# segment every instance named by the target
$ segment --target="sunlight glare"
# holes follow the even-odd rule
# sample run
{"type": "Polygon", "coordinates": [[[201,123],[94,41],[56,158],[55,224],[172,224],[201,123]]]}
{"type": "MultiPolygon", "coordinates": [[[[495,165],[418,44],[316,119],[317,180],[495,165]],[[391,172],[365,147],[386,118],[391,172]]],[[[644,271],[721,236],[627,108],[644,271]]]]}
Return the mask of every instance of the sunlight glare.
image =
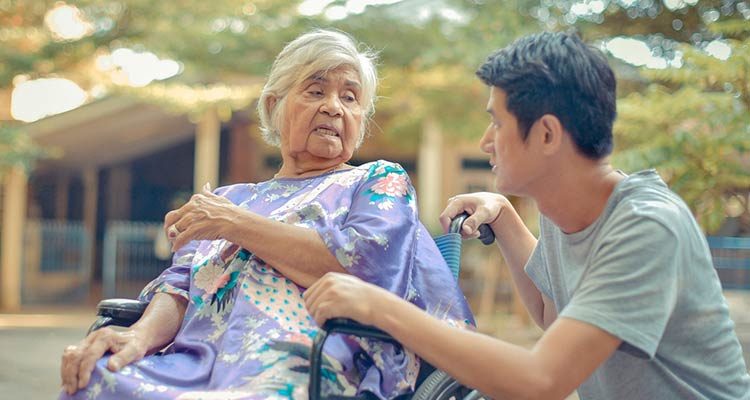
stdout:
{"type": "Polygon", "coordinates": [[[88,97],[85,91],[72,81],[60,78],[46,78],[42,79],[29,80],[16,84],[11,96],[11,114],[13,118],[26,122],[32,122],[50,115],[57,114],[74,109],[85,103],[88,97]]]}
{"type": "Polygon", "coordinates": [[[298,6],[298,10],[301,15],[307,16],[311,16],[319,14],[331,3],[335,0],[305,0],[298,6]]]}
{"type": "Polygon", "coordinates": [[[145,86],[155,80],[161,80],[169,78],[178,74],[182,71],[182,67],[180,63],[174,60],[168,59],[160,59],[153,53],[147,51],[143,52],[137,52],[127,48],[118,48],[109,55],[99,56],[96,61],[96,65],[100,70],[111,73],[113,81],[118,84],[139,87],[145,86]]]}
{"type": "Polygon", "coordinates": [[[78,40],[93,33],[94,30],[92,24],[85,20],[81,12],[78,8],[62,3],[47,12],[44,19],[45,23],[55,37],[60,40],[78,40]]]}
{"type": "Polygon", "coordinates": [[[732,54],[732,50],[730,46],[723,42],[718,40],[714,40],[707,45],[705,49],[706,52],[713,57],[722,61],[726,61],[732,54]]]}
{"type": "Polygon", "coordinates": [[[629,38],[617,37],[608,41],[605,45],[606,50],[610,52],[615,57],[635,66],[645,66],[652,69],[663,69],[667,67],[667,60],[663,58],[653,56],[648,46],[645,42],[635,39],[629,38]]]}
{"type": "Polygon", "coordinates": [[[591,1],[585,1],[576,3],[571,6],[570,11],[573,15],[577,16],[585,16],[602,13],[606,7],[603,1],[599,0],[595,0],[591,1]]]}
{"type": "Polygon", "coordinates": [[[362,13],[370,5],[387,5],[397,3],[403,0],[349,0],[343,5],[339,5],[327,8],[335,0],[304,0],[298,7],[298,11],[301,15],[308,16],[317,15],[324,12],[325,17],[332,20],[339,20],[345,18],[349,15],[362,13]]]}

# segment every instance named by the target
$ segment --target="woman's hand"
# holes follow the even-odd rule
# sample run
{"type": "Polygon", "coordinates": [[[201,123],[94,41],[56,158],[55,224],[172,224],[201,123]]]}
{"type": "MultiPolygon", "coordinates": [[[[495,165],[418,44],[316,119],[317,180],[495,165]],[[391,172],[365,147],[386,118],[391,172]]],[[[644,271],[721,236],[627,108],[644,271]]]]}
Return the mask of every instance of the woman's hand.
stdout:
{"type": "Polygon", "coordinates": [[[374,325],[374,311],[379,309],[378,302],[390,296],[395,295],[375,285],[365,282],[353,275],[330,272],[325,275],[307,289],[303,295],[307,309],[316,322],[320,327],[328,319],[340,317],[349,318],[364,324],[374,325]]]}
{"type": "Polygon", "coordinates": [[[447,232],[452,219],[457,215],[465,211],[471,215],[463,222],[462,233],[463,238],[473,238],[479,236],[478,227],[483,224],[489,224],[497,236],[498,231],[494,225],[500,218],[506,208],[512,208],[510,201],[502,195],[496,193],[482,192],[465,194],[455,196],[449,199],[446,207],[439,218],[444,231],[447,232]]]}
{"type": "Polygon", "coordinates": [[[140,338],[135,331],[123,331],[119,332],[107,327],[105,327],[90,334],[77,345],[68,346],[63,353],[61,367],[62,389],[72,396],[77,390],[87,386],[96,362],[108,351],[114,354],[109,358],[107,367],[110,371],[115,372],[127,365],[144,357],[148,350],[148,343],[140,338]]]}
{"type": "Polygon", "coordinates": [[[214,240],[222,238],[226,239],[226,232],[242,209],[227,199],[212,193],[208,183],[201,193],[193,195],[187,204],[166,214],[164,221],[164,231],[172,242],[172,250],[175,251],[194,240],[214,240]]]}

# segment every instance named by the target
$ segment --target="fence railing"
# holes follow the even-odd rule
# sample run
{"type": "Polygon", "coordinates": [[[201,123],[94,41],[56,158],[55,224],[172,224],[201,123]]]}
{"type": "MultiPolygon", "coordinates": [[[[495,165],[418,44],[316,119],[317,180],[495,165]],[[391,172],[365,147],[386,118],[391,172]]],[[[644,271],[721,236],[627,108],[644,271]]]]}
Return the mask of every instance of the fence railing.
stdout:
{"type": "MultiPolygon", "coordinates": [[[[80,300],[89,294],[91,279],[91,245],[88,233],[81,222],[48,220],[28,220],[24,236],[25,240],[22,275],[22,301],[27,304],[52,301],[59,302],[80,300]]],[[[163,239],[162,224],[158,222],[115,221],[108,224],[104,237],[102,275],[103,297],[136,297],[144,285],[154,278],[169,265],[168,254],[160,254],[158,241],[163,239]]],[[[708,240],[714,264],[724,289],[750,290],[750,238],[708,236],[708,240]]]]}
{"type": "Polygon", "coordinates": [[[22,302],[26,304],[49,302],[69,302],[79,300],[89,295],[91,274],[91,246],[88,233],[81,222],[51,220],[29,219],[25,225],[21,292],[22,302]]]}
{"type": "Polygon", "coordinates": [[[707,238],[712,255],[714,264],[724,289],[731,289],[750,290],[750,237],[729,237],[709,236],[707,238]]]}
{"type": "Polygon", "coordinates": [[[169,265],[169,261],[157,256],[158,251],[157,244],[158,236],[163,234],[161,223],[149,222],[113,221],[108,224],[105,233],[103,249],[102,283],[103,287],[103,294],[105,298],[116,297],[134,298],[139,294],[144,285],[153,279],[169,265]]]}

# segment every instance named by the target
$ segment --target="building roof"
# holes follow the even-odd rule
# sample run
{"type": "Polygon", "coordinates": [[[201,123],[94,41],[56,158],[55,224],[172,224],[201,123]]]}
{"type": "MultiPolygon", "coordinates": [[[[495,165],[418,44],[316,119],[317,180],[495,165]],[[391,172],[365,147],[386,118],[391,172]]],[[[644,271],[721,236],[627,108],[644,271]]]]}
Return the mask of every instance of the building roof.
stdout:
{"type": "Polygon", "coordinates": [[[23,125],[23,128],[36,144],[54,150],[60,156],[39,162],[39,168],[83,169],[89,167],[98,167],[120,163],[136,157],[142,156],[190,139],[194,134],[195,128],[185,115],[171,114],[155,105],[146,103],[133,98],[112,96],[97,100],[73,110],[23,125]]]}

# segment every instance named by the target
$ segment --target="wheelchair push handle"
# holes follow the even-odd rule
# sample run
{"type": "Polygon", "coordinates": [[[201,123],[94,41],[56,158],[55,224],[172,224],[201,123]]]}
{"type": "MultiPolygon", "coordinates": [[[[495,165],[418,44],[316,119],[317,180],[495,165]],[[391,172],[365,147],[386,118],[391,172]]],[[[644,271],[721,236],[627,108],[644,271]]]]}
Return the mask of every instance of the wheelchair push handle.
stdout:
{"type": "MultiPolygon", "coordinates": [[[[485,245],[490,245],[495,241],[495,237],[494,233],[488,224],[483,224],[479,226],[479,235],[478,239],[485,245]]],[[[470,215],[466,212],[462,212],[453,218],[449,227],[449,233],[461,233],[461,228],[464,222],[470,215]]]]}

